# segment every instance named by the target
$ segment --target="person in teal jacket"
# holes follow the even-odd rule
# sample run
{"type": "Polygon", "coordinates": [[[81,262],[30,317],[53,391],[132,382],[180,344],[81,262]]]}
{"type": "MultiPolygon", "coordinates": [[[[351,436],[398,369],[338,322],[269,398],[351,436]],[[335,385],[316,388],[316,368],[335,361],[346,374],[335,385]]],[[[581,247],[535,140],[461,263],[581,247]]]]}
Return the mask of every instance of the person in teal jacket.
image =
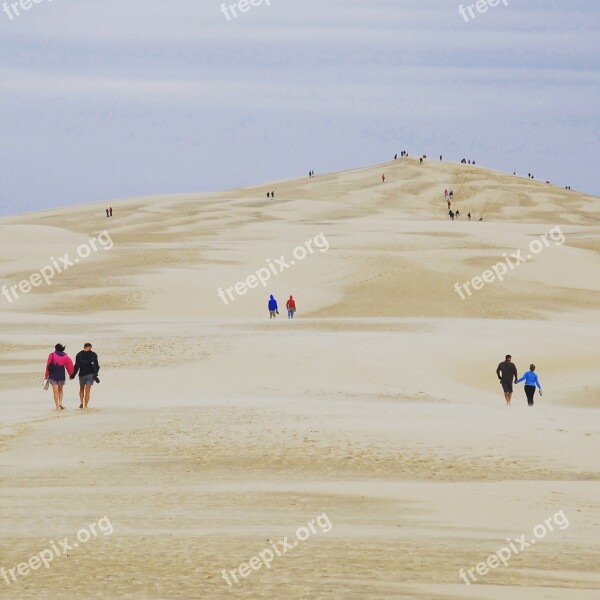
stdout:
{"type": "Polygon", "coordinates": [[[528,403],[529,407],[534,405],[534,398],[536,387],[540,390],[540,395],[543,395],[543,391],[537,375],[535,372],[536,366],[533,364],[530,365],[530,370],[526,372],[523,376],[516,381],[516,383],[520,383],[521,381],[525,381],[525,385],[524,387],[527,398],[528,403]]]}

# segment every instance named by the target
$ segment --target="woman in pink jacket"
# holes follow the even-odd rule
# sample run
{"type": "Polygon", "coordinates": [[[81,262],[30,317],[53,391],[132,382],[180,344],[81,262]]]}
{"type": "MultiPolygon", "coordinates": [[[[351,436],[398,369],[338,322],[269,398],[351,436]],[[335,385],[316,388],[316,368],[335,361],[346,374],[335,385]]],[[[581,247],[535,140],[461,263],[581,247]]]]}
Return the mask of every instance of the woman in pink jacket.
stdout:
{"type": "Polygon", "coordinates": [[[62,404],[63,396],[63,387],[66,379],[65,368],[70,377],[74,372],[74,366],[70,357],[64,352],[65,348],[62,344],[56,344],[55,351],[48,356],[46,367],[45,376],[52,385],[56,410],[61,410],[65,408],[62,404]]]}

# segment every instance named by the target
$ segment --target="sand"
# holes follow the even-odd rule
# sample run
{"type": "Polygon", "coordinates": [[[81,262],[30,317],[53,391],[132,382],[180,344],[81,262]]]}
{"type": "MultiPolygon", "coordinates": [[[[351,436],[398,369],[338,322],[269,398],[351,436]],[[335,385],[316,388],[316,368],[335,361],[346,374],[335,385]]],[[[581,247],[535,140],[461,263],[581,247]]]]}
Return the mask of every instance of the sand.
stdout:
{"type": "Polygon", "coordinates": [[[404,159],[383,165],[218,193],[113,201],[114,218],[106,219],[103,203],[0,219],[2,284],[14,285],[67,253],[73,260],[79,246],[106,230],[112,242],[12,302],[0,295],[0,525],[0,566],[8,570],[105,517],[112,526],[49,564],[0,586],[2,599],[74,598],[173,599],[177,598],[572,599],[600,598],[597,558],[600,548],[599,420],[600,396],[600,199],[479,167],[404,159]],[[101,384],[93,388],[91,410],[79,412],[76,384],[67,383],[64,412],[55,413],[50,393],[42,390],[43,362],[58,341],[74,356],[89,339],[101,360],[101,384]],[[508,351],[522,373],[534,361],[546,394],[530,409],[519,383],[511,407],[506,407],[494,370],[508,351]],[[528,260],[464,299],[454,289],[521,249],[545,234],[548,243],[528,260]],[[309,537],[230,587],[223,576],[287,536],[291,540],[312,521],[309,537]],[[522,535],[537,542],[467,585],[458,573],[470,569],[522,535]],[[267,282],[224,302],[217,294],[281,259],[289,265],[267,282]],[[462,219],[449,221],[443,189],[451,188],[462,219]],[[283,305],[291,292],[299,303],[295,320],[287,321],[283,305]],[[269,322],[266,305],[270,293],[277,295],[281,315],[269,322]],[[294,260],[293,250],[312,239],[312,253],[294,260]]]}

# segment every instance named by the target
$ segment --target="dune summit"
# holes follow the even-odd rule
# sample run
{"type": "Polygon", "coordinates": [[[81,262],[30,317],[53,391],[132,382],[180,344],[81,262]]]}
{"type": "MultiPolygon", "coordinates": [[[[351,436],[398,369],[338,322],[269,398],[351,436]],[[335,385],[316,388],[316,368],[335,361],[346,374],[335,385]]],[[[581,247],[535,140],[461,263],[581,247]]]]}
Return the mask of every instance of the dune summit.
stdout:
{"type": "Polygon", "coordinates": [[[600,198],[476,166],[402,158],[391,163],[216,193],[152,197],[112,202],[113,218],[105,217],[105,204],[79,206],[1,219],[0,450],[1,484],[0,588],[4,598],[227,598],[462,598],[585,599],[600,595],[597,569],[600,493],[597,455],[599,448],[600,198]],[[76,382],[66,382],[64,411],[54,412],[51,394],[41,389],[45,359],[59,341],[72,358],[90,340],[102,364],[102,383],[94,387],[89,412],[79,412],[76,382]],[[508,352],[522,375],[533,361],[546,393],[529,408],[521,383],[507,408],[494,370],[508,352]],[[111,524],[110,535],[94,535],[69,555],[55,554],[48,568],[28,562],[53,548],[49,541],[72,539],[103,518],[111,524]],[[461,215],[450,221],[444,189],[453,190],[452,209],[461,215]],[[293,320],[286,319],[286,302],[292,294],[298,307],[293,320]],[[266,303],[274,295],[280,315],[270,321],[266,303]],[[47,266],[69,266],[38,280],[47,266]]]}

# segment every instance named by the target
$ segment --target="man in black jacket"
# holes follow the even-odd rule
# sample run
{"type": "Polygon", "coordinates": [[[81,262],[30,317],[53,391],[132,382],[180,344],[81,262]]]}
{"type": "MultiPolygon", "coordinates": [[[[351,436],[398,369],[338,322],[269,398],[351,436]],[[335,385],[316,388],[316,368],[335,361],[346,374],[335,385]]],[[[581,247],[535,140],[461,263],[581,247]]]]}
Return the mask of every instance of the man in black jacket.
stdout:
{"type": "Polygon", "coordinates": [[[70,379],[74,379],[79,372],[79,377],[80,389],[79,393],[80,401],[80,409],[87,409],[90,398],[91,388],[95,380],[99,384],[98,374],[100,367],[97,354],[93,352],[91,343],[84,343],[84,349],[77,354],[75,363],[74,372],[70,379]]]}
{"type": "Polygon", "coordinates": [[[506,355],[505,361],[500,363],[497,368],[496,373],[500,382],[502,385],[507,405],[510,405],[513,392],[513,382],[516,383],[518,378],[518,374],[517,369],[514,363],[513,364],[511,355],[506,355]]]}

